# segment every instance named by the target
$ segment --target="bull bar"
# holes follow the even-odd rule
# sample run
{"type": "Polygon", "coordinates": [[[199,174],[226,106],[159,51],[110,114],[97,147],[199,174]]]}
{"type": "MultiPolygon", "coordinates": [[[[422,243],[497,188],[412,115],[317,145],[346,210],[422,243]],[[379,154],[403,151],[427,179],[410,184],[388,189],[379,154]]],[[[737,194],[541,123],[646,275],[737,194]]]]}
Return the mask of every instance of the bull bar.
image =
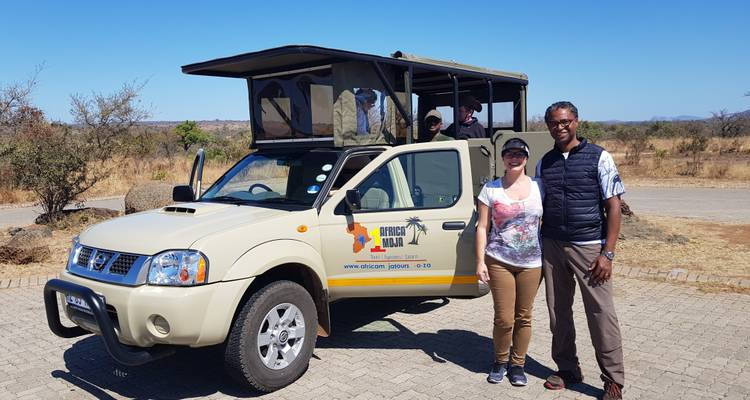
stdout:
{"type": "Polygon", "coordinates": [[[71,338],[93,333],[79,326],[67,327],[62,324],[60,317],[56,292],[73,295],[85,301],[89,307],[97,325],[107,351],[116,362],[128,366],[137,366],[174,354],[175,348],[167,346],[161,346],[145,349],[126,345],[119,342],[113,323],[107,313],[103,300],[89,288],[70,282],[58,279],[52,279],[45,284],[44,291],[44,298],[47,321],[50,329],[54,334],[63,338],[71,338]]]}

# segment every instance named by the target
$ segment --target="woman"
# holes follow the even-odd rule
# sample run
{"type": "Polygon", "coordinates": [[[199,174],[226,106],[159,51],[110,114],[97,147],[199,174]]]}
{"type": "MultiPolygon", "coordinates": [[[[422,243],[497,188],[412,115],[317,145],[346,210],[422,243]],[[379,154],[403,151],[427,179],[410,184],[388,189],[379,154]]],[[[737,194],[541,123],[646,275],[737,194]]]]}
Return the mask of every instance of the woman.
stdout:
{"type": "Polygon", "coordinates": [[[490,285],[494,306],[494,323],[493,336],[495,360],[487,379],[489,383],[500,383],[506,374],[509,378],[510,384],[523,387],[528,383],[524,371],[525,356],[530,342],[533,302],[541,280],[541,250],[539,232],[542,213],[542,189],[540,184],[526,175],[525,168],[528,160],[529,148],[525,141],[518,138],[511,138],[503,145],[501,153],[506,172],[502,178],[486,183],[479,195],[479,218],[476,237],[477,277],[490,285]],[[492,228],[489,237],[486,231],[491,222],[492,228]]]}

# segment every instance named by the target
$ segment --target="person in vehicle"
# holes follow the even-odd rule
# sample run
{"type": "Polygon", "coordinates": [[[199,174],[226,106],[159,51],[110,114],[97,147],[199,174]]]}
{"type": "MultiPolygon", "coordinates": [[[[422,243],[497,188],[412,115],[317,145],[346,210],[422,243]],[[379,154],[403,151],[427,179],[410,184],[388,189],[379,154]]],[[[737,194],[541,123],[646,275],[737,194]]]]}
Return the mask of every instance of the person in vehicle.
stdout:
{"type": "Polygon", "coordinates": [[[426,115],[424,119],[425,133],[420,139],[420,142],[438,141],[453,140],[453,138],[446,135],[441,132],[442,124],[442,114],[436,109],[431,109],[426,115]]]}
{"type": "Polygon", "coordinates": [[[377,101],[377,95],[374,90],[367,88],[360,88],[355,93],[357,124],[357,135],[365,135],[370,133],[370,129],[369,112],[377,101]]]}
{"type": "Polygon", "coordinates": [[[545,154],[536,166],[536,176],[542,179],[545,188],[544,207],[544,222],[541,232],[543,244],[543,268],[552,339],[552,357],[559,370],[548,377],[544,385],[549,389],[558,390],[583,380],[575,345],[575,331],[572,308],[577,282],[581,292],[595,355],[604,385],[604,400],[621,399],[624,382],[624,363],[621,334],[613,300],[612,263],[621,220],[620,196],[625,190],[612,156],[604,149],[577,136],[578,110],[572,103],[564,101],[552,104],[545,112],[545,121],[555,144],[554,148],[545,154]]]}
{"type": "Polygon", "coordinates": [[[542,215],[542,188],[540,182],[526,175],[525,170],[529,154],[529,146],[520,138],[511,138],[503,145],[501,153],[505,169],[503,177],[485,184],[478,197],[479,216],[476,237],[477,276],[482,281],[489,284],[494,306],[494,326],[493,330],[494,362],[486,381],[499,384],[507,374],[513,386],[526,386],[527,380],[524,370],[526,353],[530,342],[533,301],[541,281],[542,253],[539,234],[542,215]]]}
{"type": "Polygon", "coordinates": [[[477,118],[473,116],[474,112],[482,112],[482,105],[474,96],[466,95],[461,97],[459,103],[459,124],[458,132],[456,132],[455,123],[452,123],[446,130],[446,135],[450,136],[456,139],[482,138],[486,138],[486,132],[482,124],[478,122],[477,118]]]}

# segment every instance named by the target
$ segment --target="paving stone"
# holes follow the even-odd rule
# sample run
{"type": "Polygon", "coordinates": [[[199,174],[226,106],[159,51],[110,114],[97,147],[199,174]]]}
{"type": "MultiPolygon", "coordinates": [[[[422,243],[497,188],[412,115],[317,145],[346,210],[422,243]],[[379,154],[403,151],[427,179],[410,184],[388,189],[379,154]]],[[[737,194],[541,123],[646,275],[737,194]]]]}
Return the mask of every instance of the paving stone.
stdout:
{"type": "MultiPolygon", "coordinates": [[[[573,306],[579,354],[586,379],[585,383],[561,392],[548,391],[541,385],[548,372],[556,368],[549,355],[550,339],[543,284],[534,304],[533,335],[527,362],[529,386],[517,389],[508,384],[492,385],[485,383],[486,372],[492,360],[492,304],[490,296],[474,299],[422,300],[417,299],[383,300],[371,299],[345,300],[331,305],[334,327],[331,338],[320,338],[307,372],[291,386],[264,396],[269,399],[330,398],[335,399],[483,399],[488,398],[533,399],[596,398],[602,390],[579,293],[573,306]]],[[[750,312],[750,295],[731,293],[704,293],[693,287],[660,281],[625,278],[621,274],[632,273],[633,268],[624,268],[615,282],[615,301],[624,341],[626,380],[625,396],[629,399],[750,399],[750,312]]],[[[44,276],[22,288],[0,289],[0,385],[0,398],[229,398],[254,396],[225,376],[219,359],[200,349],[186,349],[169,358],[139,367],[119,367],[110,359],[99,338],[90,336],[68,339],[57,338],[47,329],[41,291],[48,277],[44,276]]]]}

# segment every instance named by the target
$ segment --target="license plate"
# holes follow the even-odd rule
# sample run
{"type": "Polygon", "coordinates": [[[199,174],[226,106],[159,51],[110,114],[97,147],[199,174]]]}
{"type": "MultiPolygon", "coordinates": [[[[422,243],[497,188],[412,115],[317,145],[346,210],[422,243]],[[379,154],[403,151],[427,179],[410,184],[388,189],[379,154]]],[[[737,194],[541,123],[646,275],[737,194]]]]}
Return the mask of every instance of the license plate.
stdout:
{"type": "MultiPolygon", "coordinates": [[[[72,295],[66,294],[66,301],[68,305],[74,308],[87,313],[92,314],[92,312],[89,306],[86,301],[81,298],[72,295]]],[[[104,303],[104,296],[99,296],[103,303],[104,303]]]]}

